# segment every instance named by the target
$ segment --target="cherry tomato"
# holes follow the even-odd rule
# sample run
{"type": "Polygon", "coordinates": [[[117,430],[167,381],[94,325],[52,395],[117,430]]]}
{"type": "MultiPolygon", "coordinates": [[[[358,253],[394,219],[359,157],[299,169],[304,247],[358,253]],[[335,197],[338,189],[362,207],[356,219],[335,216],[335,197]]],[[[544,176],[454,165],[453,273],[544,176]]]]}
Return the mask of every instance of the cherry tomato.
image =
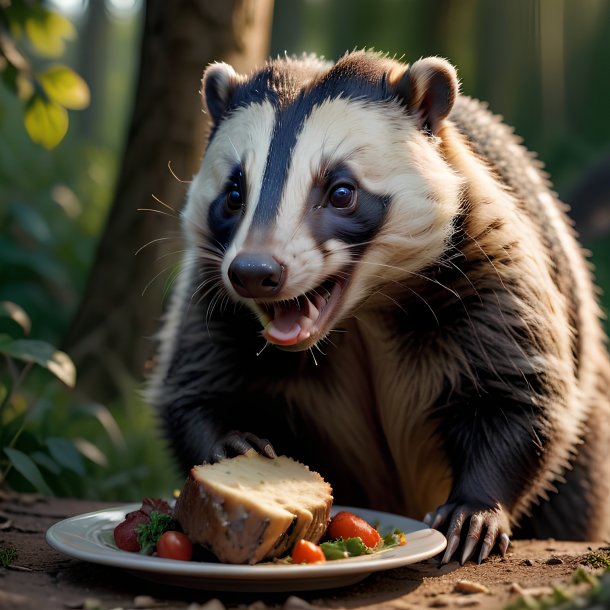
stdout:
{"type": "Polygon", "coordinates": [[[158,538],[156,549],[158,557],[188,561],[192,558],[193,550],[193,545],[190,539],[184,533],[175,531],[167,531],[158,538]]]}
{"type": "Polygon", "coordinates": [[[353,513],[346,511],[339,511],[331,520],[327,530],[327,536],[332,539],[342,538],[346,539],[354,537],[360,537],[365,545],[370,548],[374,548],[380,543],[381,539],[379,532],[363,519],[353,513]]]}
{"type": "Polygon", "coordinates": [[[321,547],[308,540],[299,539],[293,548],[291,555],[294,564],[326,562],[326,558],[321,547]]]}

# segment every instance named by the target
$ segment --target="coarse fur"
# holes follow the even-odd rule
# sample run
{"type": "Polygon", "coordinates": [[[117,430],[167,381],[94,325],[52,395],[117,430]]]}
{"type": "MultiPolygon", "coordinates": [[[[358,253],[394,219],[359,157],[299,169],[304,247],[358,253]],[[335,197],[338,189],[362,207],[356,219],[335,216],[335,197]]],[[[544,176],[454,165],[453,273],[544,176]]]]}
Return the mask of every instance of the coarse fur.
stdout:
{"type": "Polygon", "coordinates": [[[209,66],[203,78],[203,98],[213,124],[201,168],[191,185],[183,215],[186,254],[160,336],[160,348],[148,395],[160,414],[173,450],[183,468],[245,450],[251,443],[264,453],[267,438],[276,450],[307,463],[332,483],[336,502],[402,513],[445,529],[449,541],[445,561],[461,546],[464,562],[478,543],[483,560],[496,542],[505,551],[509,533],[599,540],[610,535],[610,366],[589,266],[559,201],[536,160],[505,125],[481,103],[459,94],[454,67],[440,58],[423,58],[409,66],[372,52],[352,52],[333,65],[313,57],[277,58],[246,78],[222,63],[209,66]]]}

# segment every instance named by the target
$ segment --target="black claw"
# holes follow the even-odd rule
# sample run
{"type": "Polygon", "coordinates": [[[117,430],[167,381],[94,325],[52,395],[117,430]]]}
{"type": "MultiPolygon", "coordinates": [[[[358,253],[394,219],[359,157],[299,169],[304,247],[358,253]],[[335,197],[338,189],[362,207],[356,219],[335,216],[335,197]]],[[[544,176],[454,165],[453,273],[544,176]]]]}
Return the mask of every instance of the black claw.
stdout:
{"type": "Polygon", "coordinates": [[[440,565],[448,563],[459,549],[459,560],[462,565],[475,556],[478,547],[480,546],[477,557],[478,564],[487,559],[497,543],[500,554],[505,554],[510,542],[508,535],[508,519],[500,506],[492,507],[479,504],[468,503],[460,504],[450,502],[440,507],[435,511],[427,514],[425,518],[427,524],[436,529],[442,524],[449,521],[447,526],[442,527],[448,542],[440,565]],[[467,535],[462,543],[464,528],[468,520],[467,535]]]}
{"type": "Polygon", "coordinates": [[[247,442],[241,434],[234,432],[227,435],[226,440],[226,446],[233,452],[238,455],[242,455],[246,453],[249,449],[253,449],[249,442],[247,442]]]}
{"type": "Polygon", "coordinates": [[[449,537],[445,553],[441,561],[441,564],[445,564],[450,561],[458,546],[460,541],[460,535],[454,534],[449,537]]]}
{"type": "Polygon", "coordinates": [[[274,449],[271,444],[267,443],[262,449],[262,453],[266,456],[273,459],[277,457],[277,455],[274,449]]]}
{"type": "Polygon", "coordinates": [[[246,455],[249,451],[254,451],[269,458],[275,458],[277,455],[271,443],[266,439],[261,439],[253,433],[243,433],[235,430],[228,433],[222,440],[215,443],[210,452],[209,456],[209,461],[213,463],[220,461],[230,456],[246,455]]]}
{"type": "Polygon", "coordinates": [[[478,542],[478,537],[476,538],[469,535],[464,545],[464,547],[460,562],[463,566],[472,555],[478,542]]]}
{"type": "Polygon", "coordinates": [[[490,542],[484,541],[481,548],[478,559],[478,563],[480,564],[481,563],[488,558],[489,555],[493,546],[493,543],[491,544],[488,543],[490,542]]]}
{"type": "Polygon", "coordinates": [[[504,556],[510,544],[510,540],[509,536],[505,533],[504,533],[500,536],[499,543],[499,550],[501,555],[504,556]]]}
{"type": "Polygon", "coordinates": [[[224,450],[223,446],[214,446],[210,454],[210,462],[213,463],[219,462],[227,457],[226,451],[224,450]]]}

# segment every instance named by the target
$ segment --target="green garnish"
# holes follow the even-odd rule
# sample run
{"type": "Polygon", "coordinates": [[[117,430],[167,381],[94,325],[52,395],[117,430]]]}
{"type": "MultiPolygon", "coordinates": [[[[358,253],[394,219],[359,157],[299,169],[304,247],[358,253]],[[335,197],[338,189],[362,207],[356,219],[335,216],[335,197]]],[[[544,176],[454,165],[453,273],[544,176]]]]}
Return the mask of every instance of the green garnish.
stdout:
{"type": "Polygon", "coordinates": [[[360,537],[354,537],[346,539],[340,538],[336,540],[324,542],[320,544],[327,560],[332,560],[358,556],[374,552],[374,550],[365,545],[360,537]]]}
{"type": "Polygon", "coordinates": [[[148,523],[144,523],[138,526],[136,530],[136,535],[137,541],[140,547],[140,552],[148,555],[152,554],[161,535],[172,528],[173,520],[172,516],[158,511],[153,511],[149,515],[150,519],[148,523]]]}
{"type": "Polygon", "coordinates": [[[374,548],[370,548],[364,544],[360,537],[353,537],[346,539],[340,538],[335,540],[324,542],[320,544],[327,560],[334,560],[374,553],[389,548],[405,544],[406,540],[404,533],[396,529],[382,537],[381,543],[374,548]]]}
{"type": "Polygon", "coordinates": [[[396,529],[391,532],[387,534],[382,537],[383,544],[382,548],[389,548],[406,544],[406,538],[404,533],[398,529],[396,529]]]}

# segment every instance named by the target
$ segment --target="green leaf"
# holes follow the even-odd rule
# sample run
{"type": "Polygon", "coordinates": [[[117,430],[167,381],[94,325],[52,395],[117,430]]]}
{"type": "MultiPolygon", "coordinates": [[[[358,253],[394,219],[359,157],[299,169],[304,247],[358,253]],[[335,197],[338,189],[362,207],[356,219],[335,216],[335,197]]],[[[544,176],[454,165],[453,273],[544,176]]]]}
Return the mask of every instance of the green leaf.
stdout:
{"type": "Polygon", "coordinates": [[[35,7],[26,20],[25,25],[25,33],[36,50],[42,55],[46,57],[60,57],[65,51],[65,41],[75,38],[76,31],[72,23],[66,18],[58,13],[50,11],[41,7],[35,7]]]}
{"type": "Polygon", "coordinates": [[[87,107],[90,102],[90,93],[89,88],[86,83],[78,74],[68,67],[63,65],[53,65],[44,72],[37,75],[40,83],[51,100],[66,108],[79,110],[87,107]]]}
{"type": "Polygon", "coordinates": [[[406,544],[406,536],[400,529],[395,529],[391,532],[390,532],[383,536],[383,548],[390,548],[394,546],[398,546],[406,544]]]}
{"type": "Polygon", "coordinates": [[[374,551],[366,546],[360,537],[352,537],[346,539],[340,538],[336,540],[321,543],[320,546],[324,553],[327,560],[343,559],[343,558],[359,556],[365,554],[370,554],[374,551]]]}
{"type": "Polygon", "coordinates": [[[31,454],[31,458],[39,465],[43,467],[50,472],[55,475],[59,475],[61,471],[61,467],[57,463],[57,462],[50,457],[45,453],[41,451],[36,451],[31,454]]]}
{"type": "Polygon", "coordinates": [[[39,95],[35,94],[31,99],[26,106],[24,117],[24,123],[26,130],[33,141],[47,149],[51,149],[58,145],[64,137],[68,129],[69,121],[67,112],[64,107],[53,101],[49,100],[45,100],[39,95]]]}
{"type": "Polygon", "coordinates": [[[47,245],[52,243],[53,237],[48,222],[40,211],[35,206],[25,203],[20,202],[11,203],[9,208],[11,215],[22,230],[33,239],[41,244],[47,245]]]}
{"type": "Polygon", "coordinates": [[[149,516],[150,518],[149,522],[143,523],[136,528],[136,533],[137,541],[140,547],[140,552],[144,554],[152,554],[159,538],[164,532],[170,530],[173,525],[173,519],[171,515],[156,511],[152,511],[149,516]]]}
{"type": "Polygon", "coordinates": [[[76,370],[72,361],[68,355],[45,342],[37,340],[23,339],[12,340],[4,334],[0,338],[0,352],[21,361],[35,363],[43,367],[48,370],[67,386],[73,389],[76,379],[76,370]]]}
{"type": "Polygon", "coordinates": [[[85,476],[86,472],[85,466],[82,457],[75,447],[73,442],[69,439],[60,437],[49,437],[46,441],[47,446],[52,457],[56,462],[65,468],[74,472],[80,476],[85,476]]]}
{"type": "Polygon", "coordinates": [[[5,447],[4,451],[14,468],[29,482],[33,485],[36,490],[47,495],[53,495],[53,493],[47,484],[34,461],[24,453],[16,449],[5,447]]]}
{"type": "Polygon", "coordinates": [[[18,305],[9,301],[0,301],[0,317],[5,317],[12,320],[21,327],[25,335],[28,335],[31,329],[31,322],[29,317],[25,311],[18,305]]]}

